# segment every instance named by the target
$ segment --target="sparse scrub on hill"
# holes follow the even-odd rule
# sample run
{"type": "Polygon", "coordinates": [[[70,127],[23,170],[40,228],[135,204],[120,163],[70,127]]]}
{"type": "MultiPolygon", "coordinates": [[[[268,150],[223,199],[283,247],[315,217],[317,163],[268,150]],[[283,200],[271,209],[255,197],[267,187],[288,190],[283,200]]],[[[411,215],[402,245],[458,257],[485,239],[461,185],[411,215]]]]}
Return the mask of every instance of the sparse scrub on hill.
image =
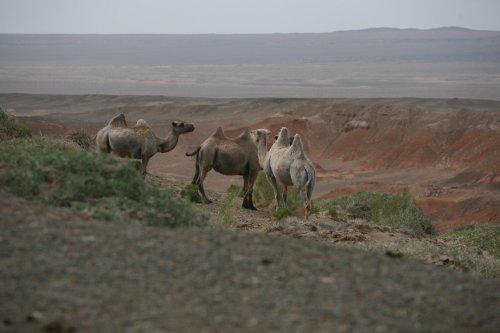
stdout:
{"type": "Polygon", "coordinates": [[[19,123],[14,117],[10,116],[0,107],[0,140],[6,140],[16,138],[23,138],[30,137],[31,133],[29,129],[25,126],[19,123]]]}
{"type": "Polygon", "coordinates": [[[430,234],[435,232],[434,227],[430,219],[425,216],[408,191],[406,191],[402,194],[393,194],[370,192],[360,192],[350,195],[341,197],[322,203],[321,207],[327,210],[331,217],[340,221],[358,218],[368,220],[380,225],[398,228],[404,228],[414,231],[417,235],[430,234]]]}
{"type": "Polygon", "coordinates": [[[239,186],[232,184],[228,187],[227,193],[228,193],[220,209],[219,215],[219,219],[218,221],[221,226],[226,227],[232,227],[235,223],[233,215],[233,205],[234,201],[238,196],[241,190],[239,186]]]}
{"type": "Polygon", "coordinates": [[[452,232],[441,236],[441,239],[449,243],[456,245],[464,245],[475,248],[481,251],[486,251],[491,255],[500,260],[500,226],[487,226],[473,225],[471,226],[459,227],[452,232]]]}
{"type": "Polygon", "coordinates": [[[389,250],[394,253],[401,253],[403,256],[428,262],[444,266],[448,266],[465,271],[470,272],[486,277],[496,278],[500,277],[500,264],[498,258],[483,256],[472,249],[459,243],[452,244],[448,243],[446,245],[434,241],[416,238],[411,238],[404,240],[400,240],[393,242],[362,242],[342,246],[359,248],[367,251],[384,253],[389,250]]]}
{"type": "Polygon", "coordinates": [[[192,208],[186,200],[175,198],[168,192],[144,181],[133,165],[108,154],[80,149],[75,144],[65,140],[60,140],[44,137],[37,137],[29,139],[18,139],[6,141],[0,144],[0,158],[2,165],[0,172],[0,182],[7,190],[22,197],[41,200],[50,205],[71,207],[88,214],[93,217],[117,221],[135,221],[149,225],[155,225],[172,227],[204,224],[202,216],[192,208]]]}
{"type": "Polygon", "coordinates": [[[86,150],[88,150],[94,146],[94,142],[88,133],[84,130],[79,130],[75,131],[69,132],[68,139],[72,141],[82,148],[86,150]]]}

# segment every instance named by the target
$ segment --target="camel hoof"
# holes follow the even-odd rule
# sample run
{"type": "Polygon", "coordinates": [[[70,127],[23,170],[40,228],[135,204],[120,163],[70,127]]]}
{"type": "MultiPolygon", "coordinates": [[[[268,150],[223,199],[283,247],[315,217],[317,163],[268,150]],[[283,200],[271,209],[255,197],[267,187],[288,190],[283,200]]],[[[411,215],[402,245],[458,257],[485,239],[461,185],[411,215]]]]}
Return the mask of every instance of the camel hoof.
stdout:
{"type": "Polygon", "coordinates": [[[252,210],[257,210],[256,207],[252,204],[254,203],[249,204],[245,202],[242,203],[242,208],[252,210]]]}

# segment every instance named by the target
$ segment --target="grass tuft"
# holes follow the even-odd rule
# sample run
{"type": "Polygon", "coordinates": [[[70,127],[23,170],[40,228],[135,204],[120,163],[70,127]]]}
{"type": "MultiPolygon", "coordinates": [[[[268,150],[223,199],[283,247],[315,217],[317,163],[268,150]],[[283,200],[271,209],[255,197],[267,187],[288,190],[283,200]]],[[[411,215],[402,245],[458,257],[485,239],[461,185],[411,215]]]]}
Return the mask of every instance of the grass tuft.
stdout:
{"type": "Polygon", "coordinates": [[[181,191],[180,193],[181,197],[186,199],[190,201],[191,202],[198,203],[202,203],[203,201],[198,189],[198,186],[195,184],[187,184],[181,191]]]}
{"type": "Polygon", "coordinates": [[[40,200],[50,205],[70,207],[88,214],[93,217],[116,221],[136,221],[144,224],[173,227],[180,226],[203,225],[203,217],[191,207],[190,203],[185,200],[173,197],[171,193],[146,182],[131,164],[120,160],[109,154],[104,154],[94,151],[85,151],[68,141],[42,137],[27,139],[15,139],[0,143],[0,158],[2,165],[0,172],[0,183],[13,193],[26,198],[40,200]]]}
{"type": "Polygon", "coordinates": [[[233,205],[234,201],[238,196],[241,190],[239,186],[231,184],[227,190],[228,194],[225,199],[220,210],[218,223],[222,226],[225,227],[232,227],[235,223],[233,216],[233,205]]]}
{"type": "Polygon", "coordinates": [[[418,235],[429,234],[435,233],[434,227],[429,218],[425,216],[408,191],[406,191],[402,194],[391,194],[371,192],[359,192],[355,194],[341,197],[323,203],[321,207],[327,210],[330,216],[335,219],[341,221],[358,218],[371,221],[379,225],[400,228],[405,228],[411,230],[418,235]]]}
{"type": "Polygon", "coordinates": [[[26,138],[31,136],[31,132],[28,128],[16,121],[14,117],[10,116],[0,107],[0,140],[7,140],[17,138],[26,138]]]}
{"type": "Polygon", "coordinates": [[[294,216],[294,213],[288,208],[281,208],[272,212],[271,214],[275,219],[280,220],[281,220],[287,217],[294,216]]]}
{"type": "Polygon", "coordinates": [[[267,178],[265,172],[260,171],[254,184],[253,193],[253,199],[255,204],[260,207],[266,207],[272,204],[275,197],[274,190],[267,178]]]}
{"type": "Polygon", "coordinates": [[[73,131],[68,135],[68,139],[73,142],[75,143],[80,147],[86,150],[90,149],[94,146],[94,142],[88,133],[84,130],[76,130],[78,131],[73,131]]]}

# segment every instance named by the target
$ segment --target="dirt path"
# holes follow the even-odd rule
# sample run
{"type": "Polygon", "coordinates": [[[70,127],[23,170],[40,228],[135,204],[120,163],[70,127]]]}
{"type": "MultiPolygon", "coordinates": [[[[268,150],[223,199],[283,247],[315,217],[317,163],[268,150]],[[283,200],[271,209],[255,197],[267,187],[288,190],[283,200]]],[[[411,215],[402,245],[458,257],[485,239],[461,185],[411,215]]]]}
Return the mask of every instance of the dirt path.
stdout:
{"type": "Polygon", "coordinates": [[[169,229],[87,220],[65,209],[50,208],[0,192],[0,215],[2,219],[0,231],[0,298],[1,330],[8,332],[50,330],[59,332],[82,331],[105,332],[214,331],[354,331],[494,331],[500,324],[497,314],[500,297],[495,281],[484,280],[402,258],[395,258],[328,246],[316,241],[298,240],[217,229],[169,229]]]}

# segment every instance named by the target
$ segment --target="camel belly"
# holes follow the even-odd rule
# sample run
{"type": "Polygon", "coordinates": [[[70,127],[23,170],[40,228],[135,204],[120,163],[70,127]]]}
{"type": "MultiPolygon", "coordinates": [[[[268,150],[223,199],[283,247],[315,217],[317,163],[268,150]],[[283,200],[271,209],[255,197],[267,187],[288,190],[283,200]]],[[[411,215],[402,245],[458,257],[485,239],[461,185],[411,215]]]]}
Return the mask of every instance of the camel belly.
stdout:
{"type": "Polygon", "coordinates": [[[248,174],[249,170],[247,158],[242,154],[232,154],[224,152],[218,151],[215,158],[213,162],[213,169],[218,172],[224,175],[244,175],[248,174]]]}
{"type": "Polygon", "coordinates": [[[109,134],[109,144],[111,149],[116,155],[121,157],[136,158],[141,158],[141,150],[142,142],[138,141],[120,133],[115,133],[114,134],[112,130],[109,134]]]}
{"type": "Polygon", "coordinates": [[[287,163],[283,162],[279,163],[272,163],[273,161],[271,163],[271,168],[274,175],[277,181],[284,185],[288,186],[292,186],[293,184],[290,173],[290,169],[291,163],[287,163]]]}

